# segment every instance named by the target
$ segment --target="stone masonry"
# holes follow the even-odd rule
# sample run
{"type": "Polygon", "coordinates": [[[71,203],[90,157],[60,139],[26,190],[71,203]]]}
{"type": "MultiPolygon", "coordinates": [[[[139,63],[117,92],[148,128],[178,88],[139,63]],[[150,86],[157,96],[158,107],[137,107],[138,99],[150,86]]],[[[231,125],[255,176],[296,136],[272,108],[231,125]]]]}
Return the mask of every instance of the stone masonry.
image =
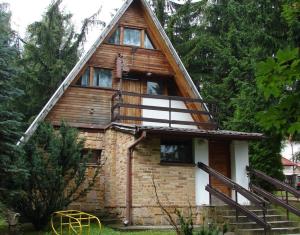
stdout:
{"type": "MultiPolygon", "coordinates": [[[[191,165],[166,165],[160,163],[160,138],[148,136],[135,149],[133,154],[132,167],[133,172],[132,179],[132,196],[133,200],[132,209],[132,216],[134,225],[160,225],[169,224],[166,217],[157,203],[154,191],[153,182],[153,178],[156,185],[159,198],[161,202],[172,214],[176,208],[187,216],[190,205],[194,215],[195,223],[202,223],[202,219],[201,212],[196,216],[197,209],[195,205],[195,166],[191,165]]],[[[126,167],[127,149],[135,139],[133,135],[116,130],[109,129],[104,133],[81,133],[86,139],[86,147],[98,149],[102,149],[102,154],[101,158],[105,163],[92,190],[87,195],[71,205],[70,208],[74,208],[93,213],[106,218],[116,218],[123,220],[125,216],[126,198],[126,167]]],[[[96,166],[89,166],[87,173],[91,179],[96,166]]]]}

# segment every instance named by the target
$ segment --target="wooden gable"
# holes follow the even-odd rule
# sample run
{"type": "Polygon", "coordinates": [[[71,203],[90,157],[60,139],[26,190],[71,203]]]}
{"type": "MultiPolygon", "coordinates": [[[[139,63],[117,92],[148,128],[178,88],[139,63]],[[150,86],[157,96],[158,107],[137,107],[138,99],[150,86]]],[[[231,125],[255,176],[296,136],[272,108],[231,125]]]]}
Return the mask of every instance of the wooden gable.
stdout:
{"type": "MultiPolygon", "coordinates": [[[[112,95],[118,90],[123,90],[142,94],[146,92],[145,84],[148,74],[150,79],[158,79],[162,81],[166,84],[171,84],[173,92],[176,91],[175,95],[184,97],[200,99],[201,98],[196,88],[184,67],[177,54],[159,23],[156,17],[145,0],[127,0],[118,12],[112,21],[100,36],[92,47],[81,59],[76,65],[25,133],[25,138],[31,135],[36,128],[39,121],[45,119],[57,125],[62,120],[69,122],[72,126],[85,127],[101,127],[110,122],[111,118],[110,108],[112,95]],[[119,45],[108,43],[108,39],[119,26],[123,30],[127,28],[139,29],[143,31],[143,38],[147,34],[155,48],[153,49],[148,49],[141,46],[135,47],[122,44],[122,37],[119,45]],[[113,78],[111,87],[101,89],[92,85],[82,87],[78,86],[78,80],[83,74],[87,68],[90,68],[89,81],[91,85],[95,68],[110,69],[113,78]],[[120,54],[123,58],[123,62],[128,70],[129,76],[136,74],[140,80],[125,80],[122,82],[116,75],[116,59],[120,54]]],[[[208,121],[209,116],[197,115],[192,114],[193,118],[197,121],[204,122],[208,121]]],[[[189,109],[207,110],[204,105],[186,104],[189,109]]],[[[139,111],[125,111],[137,115],[141,115],[139,111]]],[[[164,95],[169,95],[168,89],[164,89],[164,95]]],[[[140,99],[133,99],[134,102],[140,103],[140,99]]]]}

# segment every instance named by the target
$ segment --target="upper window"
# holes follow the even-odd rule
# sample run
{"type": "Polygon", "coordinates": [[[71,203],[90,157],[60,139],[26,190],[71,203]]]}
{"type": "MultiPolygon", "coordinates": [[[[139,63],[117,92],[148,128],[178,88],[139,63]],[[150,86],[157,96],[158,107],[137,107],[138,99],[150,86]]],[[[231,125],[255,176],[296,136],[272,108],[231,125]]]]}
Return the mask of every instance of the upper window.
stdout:
{"type": "Polygon", "coordinates": [[[184,163],[193,163],[192,146],[192,142],[190,141],[175,141],[177,142],[171,141],[162,141],[161,146],[160,144],[161,162],[184,163]]]}
{"type": "Polygon", "coordinates": [[[118,27],[108,39],[107,42],[113,44],[119,45],[120,44],[126,45],[139,47],[143,47],[149,49],[155,49],[151,40],[146,31],[147,30],[142,29],[138,29],[123,27],[118,27]],[[122,37],[122,42],[121,40],[122,37]]]}
{"type": "Polygon", "coordinates": [[[93,86],[96,86],[110,88],[112,87],[112,71],[108,69],[104,69],[96,68],[94,69],[93,86]]]}
{"type": "Polygon", "coordinates": [[[120,44],[120,28],[117,28],[113,34],[112,34],[108,40],[109,43],[114,44],[120,44]]]}
{"type": "Polygon", "coordinates": [[[144,43],[144,47],[148,49],[154,49],[153,45],[148,36],[146,32],[145,31],[144,43]]]}
{"type": "Polygon", "coordinates": [[[162,82],[148,81],[147,82],[147,94],[156,95],[163,95],[163,86],[162,82]]]}
{"type": "Polygon", "coordinates": [[[138,46],[139,48],[141,45],[141,30],[137,29],[125,28],[124,31],[124,42],[123,40],[124,45],[138,46]]]}
{"type": "Polygon", "coordinates": [[[77,80],[76,85],[84,86],[88,86],[89,84],[90,70],[91,69],[87,68],[79,79],[77,80]]]}

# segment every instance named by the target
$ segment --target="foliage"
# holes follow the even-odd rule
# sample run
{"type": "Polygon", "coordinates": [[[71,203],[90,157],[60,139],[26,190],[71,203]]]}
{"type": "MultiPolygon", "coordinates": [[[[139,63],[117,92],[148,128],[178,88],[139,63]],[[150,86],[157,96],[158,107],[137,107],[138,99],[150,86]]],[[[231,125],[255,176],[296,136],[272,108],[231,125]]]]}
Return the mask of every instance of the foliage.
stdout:
{"type": "Polygon", "coordinates": [[[263,93],[266,100],[271,102],[268,109],[259,113],[258,117],[261,123],[267,130],[271,130],[286,136],[294,136],[300,134],[300,106],[299,102],[300,98],[300,63],[299,48],[286,48],[286,49],[278,51],[275,57],[270,57],[265,61],[259,63],[257,67],[257,81],[258,87],[263,93]]]}
{"type": "Polygon", "coordinates": [[[281,17],[285,4],[291,1],[285,0],[268,1],[262,0],[249,0],[245,1],[229,0],[220,0],[216,1],[202,1],[194,2],[188,1],[177,9],[168,21],[167,30],[169,36],[202,95],[206,100],[216,103],[219,111],[218,117],[221,129],[227,129],[250,132],[264,132],[267,138],[259,143],[250,143],[250,161],[252,165],[276,178],[282,178],[281,166],[279,155],[282,135],[263,128],[257,119],[255,114],[269,107],[271,101],[266,101],[262,93],[256,86],[255,73],[256,63],[272,55],[279,49],[287,46],[294,42],[299,34],[292,33],[285,19],[281,17]],[[275,162],[280,171],[268,171],[275,162]]]}
{"type": "Polygon", "coordinates": [[[72,15],[65,12],[60,7],[62,0],[55,0],[48,8],[41,21],[35,22],[28,26],[27,32],[28,36],[26,40],[22,40],[24,44],[23,58],[19,65],[25,69],[20,77],[18,86],[24,88],[25,94],[17,100],[20,110],[25,116],[27,122],[32,116],[37,114],[49,99],[56,89],[71,70],[79,58],[81,45],[84,41],[88,26],[93,21],[93,17],[85,20],[79,33],[75,32],[71,19],[72,15]]]}
{"type": "MultiPolygon", "coordinates": [[[[27,171],[27,175],[19,186],[19,193],[7,195],[6,201],[9,206],[33,223],[35,229],[40,229],[47,224],[49,217],[53,212],[64,208],[74,201],[87,193],[93,185],[99,172],[100,166],[95,170],[91,180],[86,180],[86,161],[88,156],[82,157],[82,151],[84,144],[84,140],[79,138],[77,130],[69,127],[63,122],[57,132],[50,124],[42,123],[38,129],[28,142],[24,144],[22,157],[24,167],[27,171]]],[[[13,185],[15,183],[12,178],[13,185]]]]}
{"type": "Polygon", "coordinates": [[[15,160],[18,150],[16,144],[20,136],[21,122],[22,115],[15,111],[15,107],[13,105],[13,101],[21,92],[21,90],[16,89],[13,84],[14,79],[18,72],[16,62],[19,57],[17,44],[15,38],[14,32],[11,30],[10,23],[10,12],[6,9],[9,7],[5,4],[0,4],[0,151],[0,196],[2,191],[8,190],[9,185],[7,181],[12,174],[17,171],[18,166],[15,160]]]}

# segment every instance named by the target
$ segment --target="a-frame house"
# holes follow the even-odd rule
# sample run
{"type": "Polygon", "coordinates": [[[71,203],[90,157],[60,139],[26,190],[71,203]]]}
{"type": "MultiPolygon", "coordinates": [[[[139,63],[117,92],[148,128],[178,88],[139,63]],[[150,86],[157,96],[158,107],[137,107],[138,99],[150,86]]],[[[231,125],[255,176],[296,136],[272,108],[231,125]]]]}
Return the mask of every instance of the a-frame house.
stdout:
{"type": "MultiPolygon", "coordinates": [[[[25,133],[24,140],[30,138],[41,120],[46,120],[58,127],[63,119],[71,126],[78,128],[81,134],[86,137],[86,148],[93,152],[91,164],[99,158],[106,159],[103,171],[94,188],[84,199],[72,205],[86,211],[101,212],[113,215],[132,224],[148,224],[155,225],[167,223],[156,201],[152,179],[156,182],[160,198],[166,206],[173,206],[179,209],[189,208],[189,204],[196,209],[214,202],[204,187],[209,183],[224,194],[231,197],[232,192],[226,186],[199,169],[195,164],[201,162],[209,166],[243,186],[248,187],[248,179],[246,173],[246,165],[248,165],[248,140],[261,138],[261,134],[219,130],[207,105],[202,99],[197,89],[164,31],[156,17],[145,0],[127,0],[88,52],[82,57],[51,98],[25,133]]],[[[239,203],[249,202],[241,196],[239,203]]]]}

